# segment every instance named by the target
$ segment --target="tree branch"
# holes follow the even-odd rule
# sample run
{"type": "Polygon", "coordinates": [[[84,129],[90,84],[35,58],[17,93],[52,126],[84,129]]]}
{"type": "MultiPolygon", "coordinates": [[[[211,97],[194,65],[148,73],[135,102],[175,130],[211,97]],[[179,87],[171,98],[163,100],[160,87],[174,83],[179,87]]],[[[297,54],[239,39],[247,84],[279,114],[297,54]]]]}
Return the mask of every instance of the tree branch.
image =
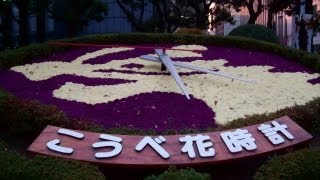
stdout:
{"type": "Polygon", "coordinates": [[[144,9],[145,4],[145,0],[141,0],[141,9],[139,21],[140,22],[144,21],[143,20],[143,19],[145,8],[144,9]]]}
{"type": "Polygon", "coordinates": [[[144,29],[137,23],[135,18],[134,15],[135,14],[132,14],[130,10],[128,10],[126,6],[119,0],[116,0],[117,3],[122,10],[126,15],[128,19],[133,25],[136,29],[140,31],[144,31],[144,29]]]}

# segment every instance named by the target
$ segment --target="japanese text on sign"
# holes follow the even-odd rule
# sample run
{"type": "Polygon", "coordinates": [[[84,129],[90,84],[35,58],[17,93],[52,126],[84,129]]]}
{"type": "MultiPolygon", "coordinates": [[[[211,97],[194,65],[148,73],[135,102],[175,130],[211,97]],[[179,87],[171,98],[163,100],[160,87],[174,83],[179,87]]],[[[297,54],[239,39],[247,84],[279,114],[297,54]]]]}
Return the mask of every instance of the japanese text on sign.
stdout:
{"type": "MultiPolygon", "coordinates": [[[[211,141],[210,136],[199,134],[197,135],[186,135],[177,139],[181,144],[181,153],[186,153],[190,159],[196,158],[196,152],[194,146],[202,159],[203,158],[214,157],[216,153],[213,142],[211,141]]],[[[255,142],[255,139],[247,129],[235,129],[237,130],[219,133],[225,145],[231,153],[238,153],[244,150],[249,151],[253,151],[258,148],[255,142]]],[[[293,140],[294,138],[292,134],[287,130],[288,126],[284,124],[280,124],[276,121],[272,121],[271,124],[261,124],[257,129],[274,145],[278,145],[285,142],[284,137],[289,140],[293,140]]],[[[101,134],[99,138],[101,141],[92,144],[92,149],[107,148],[110,150],[103,152],[97,152],[94,156],[99,159],[104,158],[111,158],[119,155],[122,151],[122,138],[113,135],[101,134]]],[[[169,159],[170,155],[168,151],[160,145],[166,143],[166,138],[162,136],[154,138],[145,135],[135,147],[136,152],[141,152],[147,146],[151,147],[155,152],[157,154],[164,159],[169,159]]],[[[47,148],[52,151],[68,155],[72,154],[75,150],[71,147],[64,147],[62,143],[60,147],[61,142],[58,138],[47,142],[47,148]]],[[[84,134],[70,130],[60,128],[57,133],[60,135],[66,136],[80,140],[85,140],[84,134]]]]}

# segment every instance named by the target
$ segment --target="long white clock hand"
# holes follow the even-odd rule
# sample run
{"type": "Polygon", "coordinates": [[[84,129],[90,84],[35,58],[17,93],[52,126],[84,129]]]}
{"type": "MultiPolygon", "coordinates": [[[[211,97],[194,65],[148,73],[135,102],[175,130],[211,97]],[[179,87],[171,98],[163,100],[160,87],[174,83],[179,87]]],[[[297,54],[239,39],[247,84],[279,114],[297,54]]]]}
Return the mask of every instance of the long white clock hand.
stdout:
{"type": "Polygon", "coordinates": [[[168,55],[164,54],[162,50],[160,49],[155,49],[156,54],[158,55],[161,61],[166,67],[168,69],[172,76],[175,80],[178,85],[187,98],[188,99],[190,99],[189,94],[184,84],[176,70],[176,69],[173,64],[173,63],[168,55]]]}
{"type": "MultiPolygon", "coordinates": [[[[235,76],[235,75],[228,74],[220,71],[214,71],[207,69],[183,63],[170,61],[172,62],[174,66],[185,68],[198,71],[207,73],[217,75],[224,77],[225,77],[237,80],[250,83],[256,83],[256,81],[252,80],[250,80],[235,76]]],[[[139,57],[142,59],[147,60],[155,62],[160,62],[161,64],[161,60],[157,57],[147,55],[143,55],[139,57]]]]}

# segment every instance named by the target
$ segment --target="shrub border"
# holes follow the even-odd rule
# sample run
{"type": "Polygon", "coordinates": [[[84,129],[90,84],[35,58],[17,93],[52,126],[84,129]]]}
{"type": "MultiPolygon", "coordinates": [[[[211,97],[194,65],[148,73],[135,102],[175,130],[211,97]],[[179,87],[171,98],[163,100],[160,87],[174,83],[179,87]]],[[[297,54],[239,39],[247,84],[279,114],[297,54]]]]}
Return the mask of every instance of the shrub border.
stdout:
{"type": "Polygon", "coordinates": [[[279,40],[274,31],[273,31],[265,26],[257,24],[247,24],[239,26],[238,27],[233,29],[228,35],[229,36],[236,36],[247,37],[255,39],[269,42],[279,44],[279,40]]]}
{"type": "Polygon", "coordinates": [[[320,179],[320,149],[302,149],[297,151],[288,153],[280,156],[275,156],[271,159],[266,162],[260,167],[259,167],[254,176],[254,179],[264,180],[289,179],[320,179]]]}
{"type": "Polygon", "coordinates": [[[73,160],[65,159],[49,156],[37,155],[34,159],[30,159],[23,155],[8,147],[6,143],[0,140],[0,175],[2,179],[66,179],[79,179],[77,178],[86,179],[105,179],[104,175],[100,172],[98,167],[90,164],[73,160]]]}

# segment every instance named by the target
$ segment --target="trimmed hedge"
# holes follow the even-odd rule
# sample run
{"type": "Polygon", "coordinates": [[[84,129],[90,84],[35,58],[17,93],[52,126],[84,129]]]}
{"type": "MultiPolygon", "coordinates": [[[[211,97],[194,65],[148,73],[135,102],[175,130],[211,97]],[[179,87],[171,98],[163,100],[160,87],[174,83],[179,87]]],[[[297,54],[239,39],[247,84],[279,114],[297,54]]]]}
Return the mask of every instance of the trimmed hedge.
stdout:
{"type": "Polygon", "coordinates": [[[306,149],[301,150],[281,156],[275,157],[261,166],[256,173],[254,178],[260,180],[267,180],[276,179],[274,180],[283,179],[320,179],[320,150],[306,149]]]}
{"type": "Polygon", "coordinates": [[[82,163],[75,161],[58,158],[45,156],[37,156],[33,159],[29,159],[22,155],[10,149],[0,141],[0,175],[1,179],[58,179],[72,179],[76,180],[81,179],[105,179],[104,175],[99,171],[98,167],[90,165],[86,163],[82,163]]]}
{"type": "Polygon", "coordinates": [[[204,34],[203,31],[203,30],[196,28],[182,28],[178,29],[174,32],[177,34],[204,34]]]}
{"type": "Polygon", "coordinates": [[[15,66],[24,64],[33,59],[41,57],[46,57],[54,53],[63,51],[67,50],[67,48],[59,47],[52,46],[45,43],[41,44],[34,44],[24,47],[16,49],[8,49],[1,52],[0,53],[0,69],[4,69],[9,68],[15,66]]]}
{"type": "MultiPolygon", "coordinates": [[[[104,44],[130,44],[155,43],[160,44],[164,43],[177,44],[197,44],[221,46],[229,46],[252,50],[274,53],[299,62],[312,69],[320,73],[320,56],[303,51],[289,48],[277,44],[240,37],[224,37],[218,36],[196,35],[166,34],[157,34],[133,33],[131,34],[108,34],[92,35],[69,39],[62,39],[58,41],[61,42],[85,43],[104,44]]],[[[27,63],[32,59],[47,56],[54,53],[64,51],[71,47],[52,46],[47,43],[36,44],[12,50],[6,50],[0,53],[0,69],[6,69],[13,66],[20,65],[27,63]]]]}
{"type": "Polygon", "coordinates": [[[273,43],[279,43],[279,39],[278,38],[273,31],[266,27],[261,25],[253,24],[247,24],[238,27],[232,30],[229,34],[231,36],[239,36],[249,38],[253,38],[253,39],[265,41],[273,43]]]}
{"type": "Polygon", "coordinates": [[[193,169],[189,168],[183,169],[176,169],[175,167],[171,167],[163,173],[159,175],[153,175],[146,178],[145,180],[210,180],[210,174],[205,173],[201,173],[197,172],[193,169]]]}

